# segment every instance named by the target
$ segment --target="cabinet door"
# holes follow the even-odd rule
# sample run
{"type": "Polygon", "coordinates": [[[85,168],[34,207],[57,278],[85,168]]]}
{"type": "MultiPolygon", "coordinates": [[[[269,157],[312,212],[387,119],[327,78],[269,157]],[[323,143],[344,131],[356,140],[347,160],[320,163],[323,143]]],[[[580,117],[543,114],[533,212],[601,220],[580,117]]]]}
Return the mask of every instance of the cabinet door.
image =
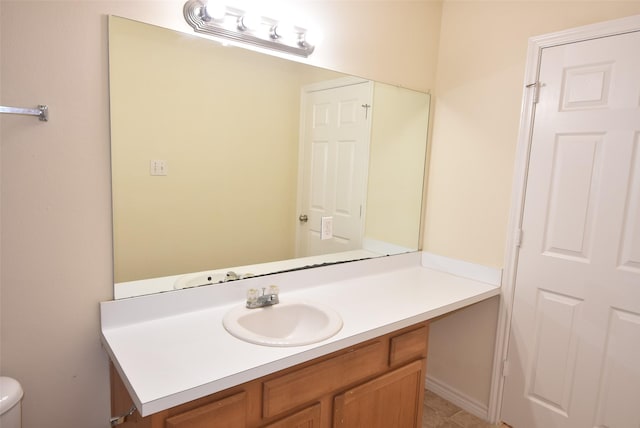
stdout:
{"type": "Polygon", "coordinates": [[[244,428],[246,425],[246,393],[242,392],[231,396],[196,408],[167,418],[166,421],[166,428],[244,428]]]}
{"type": "Polygon", "coordinates": [[[425,360],[419,360],[388,373],[347,391],[335,397],[334,402],[334,427],[345,427],[352,428],[356,427],[377,428],[417,428],[421,426],[422,403],[423,394],[422,390],[425,360]]]}
{"type": "Polygon", "coordinates": [[[263,428],[320,428],[320,404],[318,403],[301,411],[291,415],[273,423],[267,425],[263,428]]]}

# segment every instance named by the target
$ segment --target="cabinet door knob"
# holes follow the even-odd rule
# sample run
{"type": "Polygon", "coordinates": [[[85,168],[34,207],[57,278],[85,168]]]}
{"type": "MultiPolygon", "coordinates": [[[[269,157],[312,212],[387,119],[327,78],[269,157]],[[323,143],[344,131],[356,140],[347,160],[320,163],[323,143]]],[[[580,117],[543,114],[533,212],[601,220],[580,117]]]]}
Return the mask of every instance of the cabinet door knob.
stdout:
{"type": "Polygon", "coordinates": [[[308,216],[305,214],[301,214],[299,217],[299,221],[305,223],[308,221],[308,216]]]}

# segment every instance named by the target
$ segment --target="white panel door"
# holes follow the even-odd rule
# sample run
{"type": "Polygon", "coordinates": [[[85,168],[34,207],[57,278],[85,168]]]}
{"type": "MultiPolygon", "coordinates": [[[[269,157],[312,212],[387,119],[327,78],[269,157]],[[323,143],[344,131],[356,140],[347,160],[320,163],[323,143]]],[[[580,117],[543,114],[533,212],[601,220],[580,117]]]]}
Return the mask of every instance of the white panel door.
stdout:
{"type": "Polygon", "coordinates": [[[371,81],[312,92],[305,97],[304,118],[301,183],[302,189],[301,213],[308,220],[299,222],[298,245],[298,257],[361,249],[364,224],[364,209],[368,169],[372,92],[371,81]],[[323,217],[331,217],[331,238],[322,240],[321,227],[323,217]]]}
{"type": "Polygon", "coordinates": [[[539,79],[541,86],[534,121],[522,227],[522,240],[518,260],[508,361],[509,370],[504,389],[502,419],[515,428],[555,428],[560,427],[640,428],[640,33],[636,32],[543,49],[539,79]]]}

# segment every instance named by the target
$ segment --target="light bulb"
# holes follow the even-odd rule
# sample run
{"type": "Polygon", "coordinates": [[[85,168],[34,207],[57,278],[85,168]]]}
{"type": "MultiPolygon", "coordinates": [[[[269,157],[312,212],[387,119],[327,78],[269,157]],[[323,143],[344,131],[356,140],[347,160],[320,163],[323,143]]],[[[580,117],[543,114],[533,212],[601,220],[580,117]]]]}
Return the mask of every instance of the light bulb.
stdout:
{"type": "Polygon", "coordinates": [[[316,29],[311,29],[306,31],[300,38],[299,43],[302,46],[317,46],[322,42],[323,36],[322,32],[316,29]]]}
{"type": "Polygon", "coordinates": [[[216,21],[220,21],[224,19],[226,15],[226,8],[221,2],[217,1],[209,1],[205,6],[204,10],[206,18],[212,19],[216,21]]]}
{"type": "Polygon", "coordinates": [[[238,18],[238,29],[245,31],[246,30],[250,31],[254,31],[258,29],[261,23],[261,20],[259,16],[252,14],[247,14],[238,18]]]}
{"type": "Polygon", "coordinates": [[[294,26],[288,23],[278,23],[272,27],[271,32],[271,37],[275,39],[279,39],[281,38],[289,40],[294,40],[298,37],[299,33],[296,31],[294,26]]]}

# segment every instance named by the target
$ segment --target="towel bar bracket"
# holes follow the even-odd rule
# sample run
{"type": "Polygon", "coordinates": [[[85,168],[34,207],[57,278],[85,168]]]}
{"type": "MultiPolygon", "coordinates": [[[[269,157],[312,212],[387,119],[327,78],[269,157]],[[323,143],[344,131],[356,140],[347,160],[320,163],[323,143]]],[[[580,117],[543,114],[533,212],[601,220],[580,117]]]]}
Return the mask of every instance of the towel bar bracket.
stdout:
{"type": "Polygon", "coordinates": [[[49,115],[48,105],[38,105],[36,109],[30,108],[8,107],[4,106],[0,106],[0,113],[16,114],[27,115],[38,116],[40,121],[48,121],[49,115]]]}

